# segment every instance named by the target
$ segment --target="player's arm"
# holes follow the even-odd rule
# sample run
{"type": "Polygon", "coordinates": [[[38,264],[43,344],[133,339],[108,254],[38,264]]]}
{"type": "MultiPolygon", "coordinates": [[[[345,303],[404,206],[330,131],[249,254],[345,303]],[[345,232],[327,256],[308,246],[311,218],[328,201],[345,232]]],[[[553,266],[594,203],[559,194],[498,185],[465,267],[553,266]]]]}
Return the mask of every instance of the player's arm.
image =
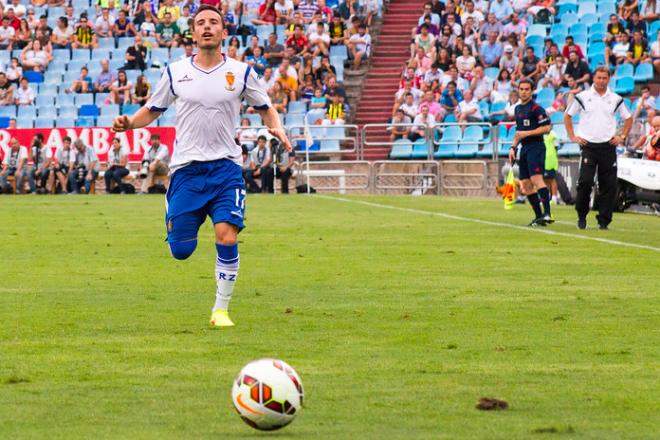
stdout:
{"type": "Polygon", "coordinates": [[[582,110],[584,110],[583,104],[580,98],[575,94],[573,98],[572,102],[570,103],[564,115],[564,123],[566,130],[568,136],[571,141],[576,143],[581,146],[587,145],[587,141],[584,139],[575,135],[572,118],[582,110]]]}
{"type": "Polygon", "coordinates": [[[122,132],[133,129],[141,128],[150,124],[159,117],[162,113],[158,111],[153,111],[143,105],[132,117],[126,115],[115,118],[112,129],[115,132],[122,132]]]}
{"type": "Polygon", "coordinates": [[[268,129],[269,133],[281,142],[286,151],[291,151],[292,147],[285,130],[282,125],[279,114],[274,107],[271,106],[264,110],[258,109],[257,110],[268,129]]]}
{"type": "Polygon", "coordinates": [[[156,87],[154,92],[145,105],[138,110],[132,117],[125,116],[120,116],[114,119],[112,129],[116,132],[121,132],[144,127],[150,124],[162,114],[175,100],[176,96],[172,83],[171,74],[169,67],[163,74],[156,87]]]}

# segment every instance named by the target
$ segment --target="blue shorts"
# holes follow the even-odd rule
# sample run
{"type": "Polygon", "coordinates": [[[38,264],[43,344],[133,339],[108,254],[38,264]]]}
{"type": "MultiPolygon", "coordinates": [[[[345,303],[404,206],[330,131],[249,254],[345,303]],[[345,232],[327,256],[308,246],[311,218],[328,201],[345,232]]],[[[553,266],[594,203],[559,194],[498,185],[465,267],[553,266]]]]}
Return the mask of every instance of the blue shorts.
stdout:
{"type": "Polygon", "coordinates": [[[194,162],[174,172],[171,178],[169,189],[166,196],[166,224],[168,236],[168,242],[188,241],[196,238],[200,227],[208,215],[214,224],[225,222],[235,225],[241,231],[244,227],[245,197],[246,193],[241,167],[232,161],[227,159],[205,162],[194,162]]]}
{"type": "Polygon", "coordinates": [[[542,175],[544,172],[544,167],[546,152],[545,147],[542,143],[541,145],[523,146],[520,153],[519,166],[519,180],[528,179],[534,175],[542,175]]]}
{"type": "Polygon", "coordinates": [[[552,170],[545,169],[543,175],[544,179],[552,179],[556,178],[556,170],[552,169],[552,170]]]}

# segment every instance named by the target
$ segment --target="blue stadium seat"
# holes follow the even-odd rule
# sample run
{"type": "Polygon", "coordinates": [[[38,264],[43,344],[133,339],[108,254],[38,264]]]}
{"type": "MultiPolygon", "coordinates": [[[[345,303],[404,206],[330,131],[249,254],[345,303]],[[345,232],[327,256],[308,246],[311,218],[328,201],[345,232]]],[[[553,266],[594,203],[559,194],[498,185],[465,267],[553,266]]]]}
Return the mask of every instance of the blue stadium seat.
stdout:
{"type": "Polygon", "coordinates": [[[144,72],[145,76],[147,80],[152,86],[152,88],[156,86],[162,75],[162,72],[155,70],[151,69],[144,72]]]}
{"type": "Polygon", "coordinates": [[[488,101],[484,99],[479,102],[479,109],[484,119],[489,117],[489,106],[490,108],[488,101]]]}
{"type": "Polygon", "coordinates": [[[654,74],[653,69],[653,65],[648,63],[640,63],[637,67],[634,74],[634,78],[635,82],[643,82],[650,81],[653,77],[654,74]]]}
{"type": "Polygon", "coordinates": [[[119,105],[113,104],[105,104],[107,105],[100,106],[100,114],[103,116],[108,116],[115,117],[120,115],[120,109],[119,105]]]}
{"type": "Polygon", "coordinates": [[[54,104],[55,99],[54,96],[46,96],[39,94],[36,98],[36,106],[38,107],[38,111],[40,116],[45,116],[51,113],[54,116],[58,115],[54,104]]]}
{"type": "Polygon", "coordinates": [[[74,102],[73,95],[61,94],[60,94],[56,96],[56,106],[59,108],[70,106],[72,107],[74,106],[74,102]]]}
{"type": "Polygon", "coordinates": [[[340,142],[337,140],[321,140],[319,143],[319,151],[330,152],[338,152],[341,150],[340,146],[340,142]]]}
{"type": "Polygon", "coordinates": [[[596,12],[596,4],[593,2],[582,1],[579,3],[577,15],[582,16],[586,14],[595,14],[596,12]]]}
{"type": "Polygon", "coordinates": [[[434,158],[449,158],[453,157],[458,150],[457,142],[461,139],[462,135],[460,127],[452,125],[445,128],[441,138],[439,142],[447,142],[446,144],[444,143],[440,144],[434,154],[434,158]]]}
{"type": "Polygon", "coordinates": [[[257,113],[248,113],[241,115],[241,118],[245,118],[249,120],[251,126],[260,126],[264,125],[261,116],[257,113]]]}
{"type": "Polygon", "coordinates": [[[100,127],[108,127],[112,126],[114,118],[113,116],[107,115],[101,115],[101,116],[97,118],[96,125],[100,127]]]}
{"type": "Polygon", "coordinates": [[[319,119],[323,119],[325,115],[325,110],[323,109],[311,109],[306,115],[306,119],[308,124],[313,125],[315,121],[319,119]]]}
{"type": "Polygon", "coordinates": [[[660,20],[656,20],[650,24],[649,30],[648,34],[650,39],[652,39],[655,37],[657,37],[657,33],[660,29],[660,20]]]}
{"type": "Polygon", "coordinates": [[[555,92],[554,88],[548,87],[547,88],[543,88],[537,92],[537,100],[540,101],[545,101],[550,100],[548,101],[553,102],[555,98],[555,92]]]}
{"type": "Polygon", "coordinates": [[[117,43],[117,49],[120,49],[124,51],[133,44],[133,39],[127,38],[122,38],[124,39],[119,39],[117,43]]]}
{"type": "Polygon", "coordinates": [[[285,124],[287,127],[294,126],[300,126],[304,125],[304,114],[298,113],[295,113],[291,114],[287,114],[285,117],[285,124]]]}
{"type": "Polygon", "coordinates": [[[176,121],[176,115],[162,115],[158,120],[158,125],[161,127],[170,127],[175,125],[176,121]]]}
{"type": "Polygon", "coordinates": [[[3,117],[7,117],[12,118],[16,117],[16,106],[12,105],[8,106],[0,106],[0,116],[3,117]]]}
{"type": "Polygon", "coordinates": [[[0,128],[2,129],[9,128],[10,118],[5,116],[0,116],[0,128]]]}
{"type": "Polygon", "coordinates": [[[71,60],[80,60],[89,61],[90,59],[90,51],[87,49],[73,49],[72,52],[71,60]]]}
{"type": "Polygon", "coordinates": [[[586,24],[582,23],[576,23],[572,25],[571,25],[569,29],[569,34],[587,34],[588,30],[588,28],[586,24]]]}
{"type": "Polygon", "coordinates": [[[83,117],[76,119],[75,124],[76,127],[94,127],[95,125],[95,119],[92,117],[83,117]]]}
{"type": "Polygon", "coordinates": [[[185,55],[185,51],[183,47],[178,47],[176,48],[171,48],[170,51],[169,61],[171,62],[175,61],[179,59],[183,56],[185,55]]]}
{"type": "Polygon", "coordinates": [[[467,126],[463,134],[462,138],[462,142],[459,146],[458,150],[455,154],[456,157],[460,157],[464,158],[476,156],[479,150],[479,146],[478,142],[483,142],[484,140],[483,128],[480,126],[467,126]],[[469,142],[475,142],[473,143],[467,143],[469,142]]]}
{"type": "Polygon", "coordinates": [[[32,117],[17,117],[16,121],[17,125],[17,128],[33,128],[34,119],[36,118],[32,117]]]}
{"type": "Polygon", "coordinates": [[[498,156],[507,156],[515,133],[515,125],[509,129],[505,124],[499,124],[499,137],[498,156]]]}
{"type": "Polygon", "coordinates": [[[412,142],[405,139],[401,139],[394,141],[390,154],[390,159],[409,159],[412,155],[412,142]]]}
{"type": "Polygon", "coordinates": [[[633,76],[634,68],[632,64],[626,63],[624,63],[616,67],[615,73],[615,77],[631,77],[633,76]]]}
{"type": "Polygon", "coordinates": [[[115,71],[122,69],[125,64],[125,61],[120,59],[115,59],[113,60],[109,60],[109,67],[111,71],[115,71]]]}
{"type": "Polygon", "coordinates": [[[593,42],[588,46],[587,51],[587,55],[588,57],[592,55],[599,54],[604,54],[605,52],[605,48],[606,46],[604,42],[593,42]]]}
{"type": "Polygon", "coordinates": [[[333,57],[339,57],[343,59],[347,59],[348,57],[347,47],[344,45],[336,45],[330,47],[330,56],[333,57]]]}
{"type": "Polygon", "coordinates": [[[602,1],[597,5],[597,13],[605,15],[605,14],[609,15],[617,13],[616,3],[612,2],[608,2],[602,1]]]}
{"type": "Polygon", "coordinates": [[[90,5],[88,0],[72,0],[71,4],[74,8],[74,10],[79,10],[88,8],[90,5]]]}
{"type": "Polygon", "coordinates": [[[95,117],[100,115],[100,111],[98,107],[96,105],[92,104],[84,104],[86,105],[81,105],[79,111],[79,116],[82,117],[95,117]]]}
{"type": "Polygon", "coordinates": [[[90,94],[74,94],[74,101],[75,105],[79,107],[83,105],[89,104],[93,104],[93,96],[90,92],[90,94]]]}
{"type": "Polygon", "coordinates": [[[595,68],[601,65],[605,65],[605,57],[604,53],[598,53],[591,56],[588,56],[589,62],[589,66],[591,71],[595,70],[595,68]]]}
{"type": "Polygon", "coordinates": [[[305,113],[307,110],[307,103],[303,101],[290,101],[288,105],[288,112],[291,113],[305,113]]]}
{"type": "Polygon", "coordinates": [[[546,28],[544,25],[540,24],[533,24],[528,27],[528,31],[527,35],[528,37],[532,35],[539,35],[543,37],[545,37],[547,33],[546,28]]]}
{"type": "Polygon", "coordinates": [[[490,78],[492,80],[496,80],[499,74],[499,68],[497,67],[490,67],[485,69],[484,73],[486,77],[490,78]]]}
{"type": "Polygon", "coordinates": [[[564,4],[559,4],[557,7],[557,17],[558,17],[563,20],[565,18],[569,15],[575,15],[577,12],[578,7],[576,3],[562,3],[564,4]]]}
{"type": "Polygon", "coordinates": [[[502,101],[499,101],[492,104],[490,109],[491,117],[492,118],[498,121],[499,121],[503,120],[504,116],[502,115],[492,115],[493,113],[501,111],[505,109],[507,105],[507,103],[502,101]]]}
{"type": "Polygon", "coordinates": [[[118,59],[125,60],[125,53],[126,53],[125,49],[114,49],[110,52],[111,58],[112,59],[118,59]]]}
{"type": "MultiPolygon", "coordinates": [[[[115,49],[115,40],[112,38],[98,38],[98,48],[101,49],[105,49],[110,50],[115,49]]],[[[96,54],[95,57],[96,59],[96,54]]]]}
{"type": "Polygon", "coordinates": [[[55,118],[47,116],[40,116],[35,119],[34,127],[37,128],[53,128],[55,123],[55,118]]]}
{"type": "Polygon", "coordinates": [[[31,71],[28,70],[23,72],[23,77],[27,78],[29,83],[41,83],[44,81],[44,77],[43,73],[39,72],[31,71]]]}
{"type": "Polygon", "coordinates": [[[63,59],[53,58],[53,59],[49,64],[47,70],[47,72],[55,72],[57,71],[62,72],[66,70],[66,65],[68,61],[63,59]]]}
{"type": "Polygon", "coordinates": [[[138,70],[125,70],[126,75],[128,80],[129,81],[134,84],[137,80],[137,77],[142,73],[138,70]]]}
{"type": "Polygon", "coordinates": [[[69,49],[53,49],[53,59],[64,61],[65,63],[70,60],[70,53],[69,49]]]}
{"type": "Polygon", "coordinates": [[[556,23],[551,26],[550,30],[550,34],[562,34],[564,35],[568,34],[569,28],[568,24],[562,23],[556,23]]]}
{"type": "Polygon", "coordinates": [[[150,59],[152,62],[158,60],[162,62],[169,60],[169,50],[166,48],[154,48],[150,50],[150,59]]]}
{"type": "Polygon", "coordinates": [[[80,75],[80,71],[82,67],[87,67],[90,62],[89,60],[76,59],[68,62],[67,71],[68,72],[75,72],[78,76],[80,75]]]}
{"type": "Polygon", "coordinates": [[[121,114],[124,115],[133,115],[140,107],[140,105],[136,104],[123,104],[121,110],[121,114]]]}
{"type": "Polygon", "coordinates": [[[590,26],[594,24],[598,24],[598,16],[595,14],[584,14],[584,15],[580,17],[580,23],[582,23],[588,26],[590,26]]]}
{"type": "Polygon", "coordinates": [[[0,67],[3,67],[9,64],[10,62],[11,57],[9,52],[7,51],[0,51],[0,67]]]}
{"type": "Polygon", "coordinates": [[[574,13],[564,13],[561,17],[561,24],[568,26],[570,26],[576,23],[578,23],[579,19],[577,15],[574,13]]]}
{"type": "Polygon", "coordinates": [[[100,107],[106,104],[104,102],[110,98],[110,93],[97,93],[95,94],[94,95],[94,104],[95,104],[100,107]]]}
{"type": "Polygon", "coordinates": [[[526,45],[531,46],[535,46],[539,45],[543,46],[545,38],[539,35],[532,35],[526,38],[526,45]]]}
{"type": "Polygon", "coordinates": [[[64,117],[60,116],[57,120],[57,124],[58,128],[71,128],[75,126],[75,118],[68,117],[64,117]]]}
{"type": "Polygon", "coordinates": [[[603,23],[595,22],[589,26],[589,34],[605,34],[607,31],[607,25],[603,23]]]}
{"type": "Polygon", "coordinates": [[[52,84],[47,84],[43,83],[39,85],[38,90],[38,96],[44,96],[55,97],[57,94],[57,86],[52,84]]]}
{"type": "Polygon", "coordinates": [[[17,113],[17,117],[21,118],[32,118],[32,119],[36,118],[37,113],[36,112],[36,106],[19,106],[18,109],[17,113]]]}
{"type": "MultiPolygon", "coordinates": [[[[429,152],[428,144],[425,139],[418,139],[413,143],[412,148],[411,159],[427,159],[429,152]]],[[[336,140],[337,144],[340,143],[336,140]]]]}

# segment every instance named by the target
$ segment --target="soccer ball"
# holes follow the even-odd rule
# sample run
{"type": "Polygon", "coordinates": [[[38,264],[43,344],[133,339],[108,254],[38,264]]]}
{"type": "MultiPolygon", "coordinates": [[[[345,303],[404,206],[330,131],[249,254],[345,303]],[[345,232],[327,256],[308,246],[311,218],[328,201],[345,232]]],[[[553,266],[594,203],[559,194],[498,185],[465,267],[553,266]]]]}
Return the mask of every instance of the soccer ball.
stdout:
{"type": "Polygon", "coordinates": [[[277,430],[291,423],[300,411],[303,404],[304,391],[300,378],[293,368],[283,361],[275,359],[260,359],[249,363],[242,369],[233,385],[232,398],[235,408],[245,423],[256,429],[263,430],[277,430]]]}

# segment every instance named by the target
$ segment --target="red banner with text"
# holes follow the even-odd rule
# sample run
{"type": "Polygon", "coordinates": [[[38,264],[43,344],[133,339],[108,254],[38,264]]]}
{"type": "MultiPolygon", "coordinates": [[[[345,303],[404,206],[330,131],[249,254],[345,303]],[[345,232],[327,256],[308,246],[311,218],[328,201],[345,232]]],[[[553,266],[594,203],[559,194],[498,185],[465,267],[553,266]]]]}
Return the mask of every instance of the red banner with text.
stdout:
{"type": "Polygon", "coordinates": [[[155,133],[159,134],[161,138],[161,144],[168,146],[171,154],[175,139],[175,129],[171,127],[147,127],[122,133],[114,133],[108,128],[100,127],[84,128],[73,128],[31,129],[0,129],[0,157],[9,148],[11,138],[16,137],[21,145],[29,148],[35,135],[41,133],[47,146],[56,149],[62,146],[64,138],[68,136],[73,141],[80,139],[88,146],[94,148],[102,164],[107,160],[107,154],[113,140],[116,136],[120,141],[123,148],[127,148],[129,152],[129,161],[139,162],[142,158],[144,151],[149,148],[151,135],[155,133]]]}

